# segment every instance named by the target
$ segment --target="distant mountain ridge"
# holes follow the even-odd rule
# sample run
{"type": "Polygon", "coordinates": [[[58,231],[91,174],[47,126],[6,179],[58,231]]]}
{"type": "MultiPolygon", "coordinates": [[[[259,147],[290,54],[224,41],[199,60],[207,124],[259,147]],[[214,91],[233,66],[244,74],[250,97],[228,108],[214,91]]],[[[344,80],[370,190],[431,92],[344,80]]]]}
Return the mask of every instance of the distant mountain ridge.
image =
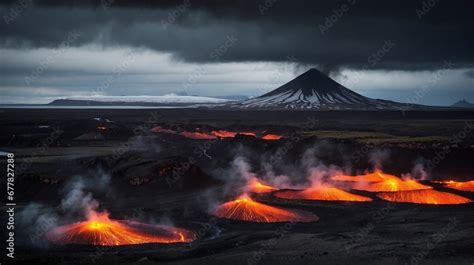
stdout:
{"type": "Polygon", "coordinates": [[[228,102],[232,100],[199,96],[183,96],[175,94],[169,94],[171,95],[157,96],[108,96],[72,97],[64,99],[58,99],[48,104],[51,105],[72,106],[97,105],[95,106],[113,105],[133,105],[154,106],[161,105],[165,106],[180,105],[203,104],[219,104],[228,102]]]}
{"type": "Polygon", "coordinates": [[[324,74],[318,70],[313,68],[304,73],[287,83],[270,92],[258,97],[246,100],[241,102],[229,104],[229,107],[247,109],[303,109],[326,110],[392,110],[415,109],[425,108],[425,106],[410,104],[405,104],[386,100],[376,99],[372,99],[361,95],[345,87],[324,74]]]}
{"type": "Polygon", "coordinates": [[[474,108],[474,104],[471,103],[464,99],[462,100],[461,100],[457,102],[452,105],[451,106],[451,107],[462,108],[474,108]]]}

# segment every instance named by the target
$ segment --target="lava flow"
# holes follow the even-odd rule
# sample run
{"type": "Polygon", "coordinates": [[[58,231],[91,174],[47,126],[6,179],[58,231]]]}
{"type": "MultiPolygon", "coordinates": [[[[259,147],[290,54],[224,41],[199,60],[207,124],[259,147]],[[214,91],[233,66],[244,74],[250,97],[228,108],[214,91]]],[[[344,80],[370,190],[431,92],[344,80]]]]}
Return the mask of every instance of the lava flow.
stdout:
{"type": "Polygon", "coordinates": [[[152,225],[129,221],[110,220],[107,213],[93,213],[92,217],[87,221],[75,223],[58,227],[48,232],[46,236],[49,241],[58,244],[71,244],[90,245],[107,246],[130,245],[136,244],[159,243],[177,243],[190,242],[195,240],[196,236],[193,232],[183,229],[170,226],[160,225],[152,225]]]}
{"type": "Polygon", "coordinates": [[[332,178],[334,180],[338,181],[359,182],[371,183],[374,182],[380,182],[389,179],[397,179],[397,177],[392,175],[387,174],[380,171],[376,171],[376,172],[363,175],[352,176],[344,175],[337,175],[332,178]]]}
{"type": "Polygon", "coordinates": [[[353,189],[366,191],[373,192],[387,192],[404,191],[423,190],[432,189],[432,187],[425,185],[421,184],[414,180],[404,180],[398,178],[394,179],[387,179],[383,181],[379,182],[371,183],[366,185],[362,185],[354,184],[353,189]]]}
{"type": "Polygon", "coordinates": [[[261,139],[266,140],[279,140],[283,138],[283,136],[274,134],[268,134],[264,135],[261,139]]]}
{"type": "Polygon", "coordinates": [[[254,132],[238,132],[223,130],[214,130],[216,131],[211,131],[211,135],[212,135],[219,138],[233,138],[237,136],[238,134],[243,135],[256,137],[256,133],[254,132]]]}
{"type": "Polygon", "coordinates": [[[221,138],[234,138],[237,134],[237,132],[228,131],[224,130],[218,130],[214,131],[211,131],[211,134],[214,136],[221,138]]]}
{"type": "Polygon", "coordinates": [[[276,192],[274,196],[281,198],[295,200],[311,200],[334,201],[352,201],[363,202],[372,201],[372,199],[364,196],[353,194],[337,188],[323,185],[312,187],[304,190],[296,191],[289,190],[276,192]]]}
{"type": "MultiPolygon", "coordinates": [[[[198,130],[194,131],[184,131],[180,132],[170,129],[164,128],[160,126],[156,126],[149,131],[154,133],[171,134],[178,134],[186,138],[193,139],[204,140],[230,138],[234,138],[238,135],[242,135],[256,137],[258,133],[251,131],[243,131],[235,132],[237,131],[217,130],[212,130],[210,133],[198,130]]],[[[257,137],[264,140],[279,140],[283,138],[283,135],[271,134],[263,134],[265,135],[257,137]]]]}
{"type": "Polygon", "coordinates": [[[316,221],[320,218],[308,212],[285,209],[268,205],[254,201],[249,196],[244,195],[236,200],[224,203],[219,206],[214,213],[217,217],[252,222],[261,222],[265,223],[282,222],[311,222],[316,221]]]}
{"type": "Polygon", "coordinates": [[[267,185],[263,184],[259,181],[256,179],[251,180],[249,186],[249,191],[255,193],[267,193],[272,192],[278,190],[277,188],[267,185]]]}
{"type": "Polygon", "coordinates": [[[251,136],[256,137],[256,133],[254,132],[239,132],[238,134],[249,136],[251,136]]]}
{"type": "Polygon", "coordinates": [[[463,204],[471,202],[471,200],[467,198],[457,195],[449,193],[432,190],[414,190],[410,191],[384,192],[377,194],[377,197],[387,201],[404,203],[427,204],[444,205],[457,204],[463,204]]]}
{"type": "Polygon", "coordinates": [[[446,185],[444,186],[453,189],[464,191],[474,192],[474,181],[460,182],[449,180],[451,181],[447,181],[441,182],[446,185]]]}
{"type": "Polygon", "coordinates": [[[347,176],[343,175],[334,177],[333,180],[352,182],[351,187],[355,190],[360,190],[372,192],[391,192],[398,191],[419,190],[432,189],[432,187],[425,185],[421,184],[414,180],[404,180],[392,175],[387,174],[377,171],[374,173],[364,175],[354,176],[347,176]]]}
{"type": "Polygon", "coordinates": [[[184,131],[179,134],[183,136],[186,138],[192,139],[207,140],[216,139],[217,137],[206,133],[200,132],[194,132],[184,131]]]}

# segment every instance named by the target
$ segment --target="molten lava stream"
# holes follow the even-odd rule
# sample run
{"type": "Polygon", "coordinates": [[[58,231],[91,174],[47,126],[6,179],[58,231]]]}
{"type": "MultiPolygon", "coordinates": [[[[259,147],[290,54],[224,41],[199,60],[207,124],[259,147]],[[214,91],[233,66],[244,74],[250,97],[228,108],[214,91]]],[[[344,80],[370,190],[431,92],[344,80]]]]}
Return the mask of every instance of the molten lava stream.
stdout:
{"type": "Polygon", "coordinates": [[[238,134],[235,132],[223,130],[214,130],[216,131],[211,131],[211,135],[216,136],[214,137],[225,138],[233,138],[238,134]]]}
{"type": "Polygon", "coordinates": [[[230,219],[253,222],[273,223],[274,222],[311,222],[316,221],[320,218],[311,213],[304,211],[298,211],[271,206],[254,201],[249,197],[243,194],[239,199],[221,204],[215,211],[214,215],[221,218],[230,219]]]}
{"type": "Polygon", "coordinates": [[[254,132],[239,132],[238,134],[247,136],[251,136],[256,137],[256,133],[254,132]]]}
{"type": "Polygon", "coordinates": [[[350,193],[340,189],[323,185],[321,185],[298,191],[289,191],[291,190],[283,191],[279,191],[274,194],[277,197],[285,199],[296,200],[300,200],[335,201],[342,201],[365,202],[372,201],[372,199],[368,197],[363,196],[350,193]]]}
{"type": "Polygon", "coordinates": [[[87,221],[75,223],[58,227],[50,231],[46,235],[47,239],[52,242],[58,244],[74,244],[87,245],[110,246],[127,245],[153,243],[177,243],[190,242],[195,240],[196,236],[193,232],[183,229],[170,226],[160,225],[151,225],[134,222],[113,220],[108,218],[108,213],[97,213],[87,221]]]}
{"type": "Polygon", "coordinates": [[[216,136],[205,133],[199,132],[194,132],[184,131],[179,134],[185,137],[185,138],[203,140],[207,140],[214,139],[218,138],[216,136]]]}
{"type": "Polygon", "coordinates": [[[377,197],[387,201],[404,203],[427,204],[444,205],[459,204],[463,204],[471,202],[471,200],[467,198],[457,195],[449,193],[432,190],[415,190],[411,191],[384,192],[377,194],[377,197]]]}
{"type": "Polygon", "coordinates": [[[272,192],[278,190],[277,188],[267,185],[263,184],[259,181],[256,179],[255,179],[251,181],[249,185],[249,191],[255,193],[267,193],[272,192]]]}
{"type": "Polygon", "coordinates": [[[169,129],[164,128],[160,126],[157,126],[155,127],[151,129],[150,128],[150,132],[157,133],[172,134],[176,134],[177,132],[177,131],[169,129]]]}
{"type": "Polygon", "coordinates": [[[452,181],[447,181],[441,182],[446,185],[444,186],[446,187],[457,190],[464,191],[474,192],[474,181],[460,182],[454,181],[450,180],[452,181]]]}
{"type": "Polygon", "coordinates": [[[283,136],[274,134],[268,134],[264,135],[261,139],[266,140],[279,140],[283,138],[283,136]]]}

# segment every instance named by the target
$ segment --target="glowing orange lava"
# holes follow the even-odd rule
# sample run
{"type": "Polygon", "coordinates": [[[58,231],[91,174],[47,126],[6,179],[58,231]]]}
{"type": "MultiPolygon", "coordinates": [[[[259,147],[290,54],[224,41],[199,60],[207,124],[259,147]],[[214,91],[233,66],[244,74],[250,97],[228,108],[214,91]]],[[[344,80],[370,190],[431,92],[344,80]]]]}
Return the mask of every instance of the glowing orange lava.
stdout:
{"type": "Polygon", "coordinates": [[[334,180],[338,181],[359,182],[363,182],[367,183],[374,182],[380,182],[389,179],[398,179],[398,177],[384,173],[380,171],[376,171],[376,172],[363,175],[352,176],[344,175],[337,175],[332,178],[334,180]]]}
{"type": "Polygon", "coordinates": [[[221,204],[214,213],[215,216],[222,218],[230,219],[253,222],[262,222],[266,223],[281,222],[310,222],[317,221],[319,218],[315,215],[309,212],[292,210],[271,206],[254,201],[249,197],[243,194],[239,199],[221,204]]]}
{"type": "Polygon", "coordinates": [[[389,192],[402,191],[423,190],[432,189],[432,187],[425,185],[421,184],[414,180],[404,180],[397,178],[387,179],[383,181],[374,183],[364,184],[356,183],[353,187],[353,189],[374,192],[389,192]]]}
{"type": "Polygon", "coordinates": [[[283,136],[274,134],[267,134],[263,136],[262,139],[265,140],[279,140],[283,138],[283,136]]]}
{"type": "Polygon", "coordinates": [[[254,132],[240,132],[237,134],[243,135],[256,137],[256,133],[254,132]]]}
{"type": "Polygon", "coordinates": [[[277,188],[267,185],[263,184],[256,179],[255,179],[251,181],[249,185],[249,191],[255,193],[267,193],[272,192],[278,190],[277,188]]]}
{"type": "MultiPolygon", "coordinates": [[[[202,131],[198,128],[194,131],[186,131],[180,132],[170,129],[164,128],[160,126],[157,126],[149,130],[154,133],[173,134],[178,134],[186,138],[193,139],[213,139],[220,138],[218,139],[229,138],[235,138],[239,134],[248,136],[257,137],[257,132],[247,131],[241,132],[222,130],[212,130],[210,133],[202,131]]],[[[278,140],[283,138],[283,136],[275,134],[266,134],[260,138],[264,140],[278,140]]]]}
{"type": "Polygon", "coordinates": [[[244,135],[256,137],[256,133],[254,132],[238,132],[223,130],[214,130],[216,131],[211,131],[211,134],[217,137],[222,138],[233,138],[238,134],[244,135]]]}
{"type": "Polygon", "coordinates": [[[377,194],[377,197],[387,201],[396,202],[406,203],[425,204],[446,205],[453,204],[463,204],[471,202],[469,199],[461,196],[449,193],[432,190],[414,190],[410,191],[384,192],[377,194]]]}
{"type": "Polygon", "coordinates": [[[474,181],[460,182],[449,180],[451,181],[446,181],[442,182],[446,187],[462,191],[465,191],[474,192],[474,181]]]}
{"type": "Polygon", "coordinates": [[[256,133],[254,132],[239,132],[223,130],[214,130],[212,131],[211,131],[210,135],[219,138],[233,138],[237,136],[238,134],[243,135],[256,137],[256,133]]]}
{"type": "Polygon", "coordinates": [[[275,196],[281,198],[295,200],[311,200],[334,201],[352,201],[363,202],[372,201],[371,198],[354,194],[345,191],[337,188],[323,185],[321,185],[298,191],[289,191],[291,190],[275,192],[275,196]]]}
{"type": "Polygon", "coordinates": [[[233,138],[238,134],[235,132],[223,130],[217,130],[215,131],[211,131],[211,134],[214,136],[221,138],[233,138]]]}
{"type": "Polygon", "coordinates": [[[206,133],[200,132],[193,132],[186,131],[179,133],[183,136],[190,139],[201,139],[205,140],[216,139],[217,137],[206,133]]]}
{"type": "Polygon", "coordinates": [[[58,244],[76,244],[87,245],[110,246],[127,245],[153,243],[177,243],[190,242],[195,240],[196,236],[193,232],[183,229],[170,226],[158,225],[151,225],[135,222],[113,220],[109,218],[107,213],[96,213],[87,221],[75,223],[58,227],[48,232],[46,236],[49,241],[58,244]]]}
{"type": "Polygon", "coordinates": [[[377,170],[376,172],[368,174],[355,176],[337,175],[332,178],[333,180],[351,182],[351,187],[356,190],[360,190],[372,192],[385,192],[394,191],[417,190],[432,189],[432,187],[425,185],[421,184],[414,180],[404,180],[392,175],[383,173],[377,170]]]}

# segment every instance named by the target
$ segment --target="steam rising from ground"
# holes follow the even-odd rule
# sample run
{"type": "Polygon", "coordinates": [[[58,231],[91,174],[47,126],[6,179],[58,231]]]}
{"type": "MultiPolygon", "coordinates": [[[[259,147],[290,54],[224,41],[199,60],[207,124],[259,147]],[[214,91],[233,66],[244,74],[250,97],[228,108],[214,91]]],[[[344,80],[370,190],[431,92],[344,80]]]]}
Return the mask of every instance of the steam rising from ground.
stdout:
{"type": "Polygon", "coordinates": [[[423,164],[421,164],[417,163],[413,168],[411,172],[412,173],[404,174],[401,176],[405,179],[412,179],[421,181],[430,180],[428,172],[426,171],[423,164]]]}
{"type": "MultiPolygon", "coordinates": [[[[241,145],[236,149],[230,151],[236,155],[228,168],[215,171],[213,175],[217,176],[225,182],[224,194],[238,196],[243,193],[248,193],[252,183],[258,182],[280,189],[304,189],[317,186],[336,187],[347,190],[352,189],[354,184],[347,181],[338,181],[336,176],[350,176],[354,173],[364,173],[381,172],[384,164],[390,159],[391,153],[388,149],[375,148],[369,151],[365,155],[370,168],[363,172],[354,172],[354,166],[349,159],[351,152],[341,145],[326,141],[321,141],[308,148],[302,150],[299,158],[294,159],[295,153],[299,154],[297,150],[294,152],[288,151],[277,160],[271,159],[274,149],[263,153],[253,150],[249,147],[241,145]],[[335,157],[343,161],[344,168],[324,161],[331,161],[335,157]]],[[[417,162],[409,172],[401,175],[403,180],[430,180],[429,173],[422,164],[417,162]]],[[[369,187],[371,183],[363,178],[357,184],[359,188],[369,187]]]]}
{"type": "Polygon", "coordinates": [[[73,220],[80,216],[88,218],[98,209],[99,205],[98,201],[93,198],[92,192],[99,194],[108,194],[110,191],[110,175],[106,174],[101,170],[97,170],[97,174],[89,177],[81,176],[73,176],[70,181],[66,183],[62,190],[63,196],[59,207],[55,208],[37,203],[29,203],[18,215],[18,223],[22,232],[28,235],[29,241],[23,243],[28,245],[32,244],[38,247],[46,247],[44,240],[45,233],[57,226],[62,222],[73,220]]]}
{"type": "Polygon", "coordinates": [[[378,149],[373,151],[369,154],[369,160],[373,167],[372,169],[375,170],[379,170],[383,168],[383,166],[384,162],[388,160],[390,156],[390,152],[388,149],[384,149],[382,150],[378,149]]]}

